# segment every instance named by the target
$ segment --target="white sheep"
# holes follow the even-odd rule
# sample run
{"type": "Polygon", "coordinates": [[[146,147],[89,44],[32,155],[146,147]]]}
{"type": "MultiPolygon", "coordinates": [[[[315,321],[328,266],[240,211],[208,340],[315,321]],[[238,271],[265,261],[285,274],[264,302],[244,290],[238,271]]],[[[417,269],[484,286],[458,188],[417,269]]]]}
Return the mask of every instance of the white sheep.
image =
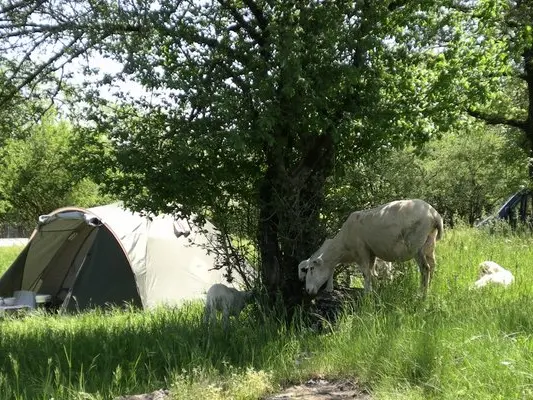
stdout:
{"type": "MultiPolygon", "coordinates": [[[[374,265],[372,269],[372,276],[378,279],[383,280],[393,280],[394,274],[392,263],[381,259],[376,257],[374,265]]],[[[300,281],[304,281],[306,277],[306,272],[308,268],[309,264],[309,259],[308,259],[301,262],[298,267],[298,273],[300,281]]],[[[332,292],[334,287],[333,286],[333,271],[328,280],[326,286],[324,289],[327,292],[332,292]]]]}
{"type": "Polygon", "coordinates": [[[339,264],[356,263],[363,274],[365,293],[372,290],[372,275],[376,274],[374,265],[377,257],[387,262],[403,262],[414,258],[418,263],[421,275],[421,290],[425,296],[435,267],[435,243],[443,236],[443,222],[439,213],[430,205],[422,200],[414,199],[394,201],[369,210],[356,211],[351,214],[333,239],[326,239],[320,248],[308,259],[299,263],[299,278],[306,281],[306,291],[311,295],[316,295],[325,282],[331,280],[335,267],[339,264]]]}
{"type": "Polygon", "coordinates": [[[209,289],[207,293],[204,315],[204,322],[209,324],[209,321],[216,321],[218,312],[222,312],[222,320],[224,329],[227,329],[229,322],[229,317],[233,316],[237,317],[246,305],[250,302],[252,295],[251,291],[241,291],[223,284],[214,284],[209,289]]]}
{"type": "Polygon", "coordinates": [[[496,263],[492,261],[485,261],[479,264],[480,271],[479,278],[474,284],[474,288],[480,288],[492,283],[493,284],[497,284],[507,286],[514,282],[514,277],[512,273],[496,263]]]}

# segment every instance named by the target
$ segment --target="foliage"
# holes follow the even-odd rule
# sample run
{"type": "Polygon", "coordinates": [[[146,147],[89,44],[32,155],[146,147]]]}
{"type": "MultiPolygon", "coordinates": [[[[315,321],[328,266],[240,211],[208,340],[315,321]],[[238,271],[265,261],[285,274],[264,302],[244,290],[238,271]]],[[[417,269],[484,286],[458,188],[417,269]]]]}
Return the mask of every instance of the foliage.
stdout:
{"type": "MultiPolygon", "coordinates": [[[[42,112],[42,108],[38,102],[25,98],[19,91],[4,102],[0,108],[0,147],[3,147],[8,139],[22,139],[28,134],[29,128],[35,121],[35,116],[40,115],[39,112],[42,112]]],[[[4,70],[10,64],[0,57],[0,93],[13,88],[6,76],[4,70]]]]}
{"type": "Polygon", "coordinates": [[[432,140],[423,146],[409,147],[396,151],[380,151],[349,169],[344,179],[333,179],[329,182],[328,199],[328,221],[332,230],[336,231],[348,214],[357,209],[369,208],[390,201],[402,198],[423,198],[435,206],[445,219],[446,223],[452,226],[457,218],[472,224],[485,214],[490,212],[511,194],[527,183],[527,155],[520,146],[520,135],[503,128],[490,128],[478,122],[467,120],[462,125],[460,129],[451,131],[439,139],[432,140]]]}
{"type": "Polygon", "coordinates": [[[98,194],[98,188],[95,183],[78,174],[76,154],[82,150],[73,146],[73,136],[71,127],[64,121],[57,120],[55,112],[48,112],[37,125],[32,127],[26,137],[22,139],[12,138],[7,140],[5,145],[0,151],[0,221],[19,224],[30,230],[34,227],[38,217],[62,206],[75,205],[82,207],[92,206],[101,203],[105,198],[98,194]]]}
{"type": "MultiPolygon", "coordinates": [[[[84,155],[84,163],[107,192],[119,197],[134,209],[188,214],[192,211],[213,215],[224,226],[230,226],[246,211],[256,211],[253,228],[247,228],[247,240],[257,242],[263,281],[272,294],[280,289],[290,305],[300,302],[295,265],[314,250],[326,233],[321,214],[324,208],[326,179],[340,180],[346,171],[366,171],[371,157],[413,143],[417,145],[440,135],[456,124],[468,104],[470,112],[492,100],[491,84],[499,81],[517,59],[499,55],[527,50],[529,22],[514,11],[530,9],[524,2],[490,1],[466,2],[346,1],[324,2],[244,0],[201,3],[194,1],[159,1],[156,7],[147,0],[114,2],[66,1],[59,3],[49,0],[37,4],[0,2],[0,37],[8,48],[15,37],[28,45],[19,49],[16,67],[9,70],[9,83],[19,90],[44,79],[79,56],[100,53],[122,64],[119,74],[105,74],[95,87],[87,83],[83,92],[83,141],[94,150],[84,155]],[[99,88],[113,86],[130,79],[144,87],[145,96],[133,97],[119,89],[111,101],[102,97],[99,88]],[[51,56],[36,64],[31,56],[53,43],[51,56]],[[500,14],[526,29],[504,30],[513,27],[500,14]],[[520,41],[508,40],[518,32],[520,41]]],[[[456,196],[448,208],[473,220],[486,205],[484,199],[470,199],[467,204],[456,196]]],[[[442,203],[442,188],[425,193],[442,203]]],[[[88,81],[96,71],[88,67],[83,70],[88,81]]],[[[451,181],[441,182],[449,194],[451,181]]]]}
{"type": "MultiPolygon", "coordinates": [[[[454,105],[460,109],[464,109],[471,115],[491,125],[505,125],[521,131],[522,137],[520,144],[529,157],[533,156],[533,10],[530,2],[520,0],[516,1],[498,0],[484,0],[475,2],[467,2],[457,7],[462,15],[459,27],[462,33],[453,44],[456,49],[454,57],[448,60],[450,70],[458,75],[457,84],[452,92],[455,97],[454,105]]],[[[533,164],[529,164],[529,175],[533,179],[533,164]]]]}
{"type": "Polygon", "coordinates": [[[36,45],[21,50],[25,56],[56,42],[51,57],[36,66],[19,57],[20,62],[35,74],[13,74],[12,81],[20,88],[65,65],[76,56],[97,51],[121,63],[124,68],[118,75],[105,74],[100,85],[113,85],[127,78],[141,84],[148,95],[135,99],[120,90],[112,101],[101,98],[98,87],[85,91],[88,108],[83,113],[94,123],[85,125],[84,139],[95,148],[90,169],[109,192],[120,197],[134,209],[178,213],[209,211],[220,219],[238,219],[243,208],[258,211],[251,239],[258,243],[264,283],[272,293],[281,290],[290,304],[300,301],[295,265],[303,257],[307,257],[323,237],[324,230],[320,220],[326,178],[332,175],[333,164],[346,166],[381,148],[395,148],[406,143],[427,141],[455,118],[446,105],[451,95],[447,89],[453,79],[444,60],[448,50],[441,44],[450,40],[447,33],[457,14],[453,9],[429,2],[377,1],[296,2],[247,0],[200,3],[193,1],[162,1],[154,8],[151,2],[144,1],[100,2],[96,8],[92,2],[42,2],[37,5],[2,3],[1,14],[6,23],[0,27],[0,38],[21,37],[36,45]],[[20,20],[31,22],[32,30],[21,29],[20,20]]]}
{"type": "Polygon", "coordinates": [[[160,309],[147,312],[96,311],[74,316],[40,315],[3,319],[0,334],[0,350],[5,356],[0,361],[0,391],[6,398],[107,399],[126,394],[149,392],[164,387],[186,398],[227,397],[258,398],[288,382],[302,382],[318,375],[327,379],[344,378],[356,380],[376,398],[435,399],[470,398],[496,399],[531,398],[532,376],[528,373],[532,360],[531,337],[533,326],[529,313],[532,306],[533,282],[528,266],[533,250],[531,235],[490,235],[480,230],[462,227],[448,231],[437,247],[437,269],[428,298],[423,302],[417,297],[418,273],[414,263],[409,264],[408,273],[401,279],[381,288],[374,296],[348,310],[340,321],[321,333],[314,332],[296,322],[291,328],[279,323],[279,317],[246,309],[239,322],[232,322],[229,338],[220,328],[206,333],[201,321],[201,305],[192,304],[179,309],[160,309]],[[477,290],[470,289],[478,274],[478,263],[489,259],[496,261],[516,275],[515,283],[507,289],[494,287],[477,290]]]}

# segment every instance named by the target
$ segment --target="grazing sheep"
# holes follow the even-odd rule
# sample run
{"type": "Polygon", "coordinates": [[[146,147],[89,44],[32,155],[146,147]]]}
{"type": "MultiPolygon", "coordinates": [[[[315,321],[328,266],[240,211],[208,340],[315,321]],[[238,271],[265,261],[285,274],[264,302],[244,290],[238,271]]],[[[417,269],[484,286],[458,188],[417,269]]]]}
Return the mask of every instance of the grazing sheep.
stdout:
{"type": "MultiPolygon", "coordinates": [[[[393,270],[392,263],[380,259],[376,257],[376,261],[372,270],[372,275],[376,278],[383,280],[392,280],[393,276],[393,270]]],[[[306,273],[309,266],[309,259],[303,261],[299,264],[298,269],[299,280],[303,282],[306,278],[306,273]]],[[[327,292],[333,291],[333,270],[332,273],[328,279],[326,286],[324,290],[327,292]]]]}
{"type": "Polygon", "coordinates": [[[441,239],[443,232],[443,221],[438,212],[430,205],[421,199],[394,201],[369,210],[356,211],[351,214],[333,239],[326,239],[320,248],[308,259],[299,264],[299,274],[300,280],[305,274],[306,290],[310,295],[316,295],[323,284],[331,278],[335,267],[339,264],[356,263],[363,274],[365,293],[372,290],[371,276],[375,273],[374,265],[377,257],[389,262],[401,261],[407,261],[414,258],[418,263],[421,275],[421,289],[424,296],[427,292],[435,265],[434,249],[437,240],[441,239]]]}
{"type": "Polygon", "coordinates": [[[496,263],[492,261],[485,261],[479,264],[480,272],[479,278],[474,284],[474,288],[480,288],[492,283],[507,286],[514,282],[514,278],[513,274],[496,263]]]}
{"type": "MultiPolygon", "coordinates": [[[[303,282],[306,278],[306,274],[309,266],[309,259],[303,261],[299,264],[298,269],[299,280],[303,282]]],[[[332,272],[328,279],[326,286],[324,290],[327,292],[332,292],[334,288],[333,283],[334,276],[332,270],[332,272]]]]}
{"type": "Polygon", "coordinates": [[[228,287],[223,284],[214,284],[209,289],[207,293],[206,303],[204,313],[204,320],[207,324],[211,320],[217,320],[217,312],[222,312],[222,318],[224,329],[227,329],[229,321],[229,317],[233,316],[237,317],[245,306],[250,302],[252,295],[250,291],[240,291],[234,288],[228,287]]]}

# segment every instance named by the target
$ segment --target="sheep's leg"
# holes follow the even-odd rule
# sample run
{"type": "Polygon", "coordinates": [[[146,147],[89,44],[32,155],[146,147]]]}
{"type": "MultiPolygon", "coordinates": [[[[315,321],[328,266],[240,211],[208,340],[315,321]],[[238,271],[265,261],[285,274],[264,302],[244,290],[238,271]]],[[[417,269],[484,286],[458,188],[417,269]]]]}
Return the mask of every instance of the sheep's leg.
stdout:
{"type": "Polygon", "coordinates": [[[372,280],[370,271],[365,271],[364,273],[363,271],[364,281],[364,292],[366,293],[370,293],[372,290],[372,280]]]}
{"type": "Polygon", "coordinates": [[[379,274],[377,268],[377,259],[375,259],[373,264],[371,264],[371,271],[372,275],[374,278],[378,278],[379,276],[379,274]]]}
{"type": "Polygon", "coordinates": [[[373,290],[372,285],[373,276],[374,270],[373,272],[375,262],[375,258],[376,257],[372,256],[371,257],[363,262],[360,263],[362,272],[363,273],[364,283],[364,291],[365,293],[369,293],[373,290]]]}
{"type": "Polygon", "coordinates": [[[428,285],[429,285],[433,277],[434,272],[436,263],[435,262],[435,250],[437,230],[429,235],[423,247],[423,252],[428,265],[429,265],[429,272],[428,285]]]}
{"type": "Polygon", "coordinates": [[[223,312],[222,321],[223,328],[226,332],[229,326],[229,311],[226,307],[223,312]]]}
{"type": "Polygon", "coordinates": [[[431,268],[428,263],[422,248],[417,254],[416,258],[419,268],[421,276],[420,287],[421,287],[422,295],[425,297],[427,293],[431,271],[431,268]]]}
{"type": "Polygon", "coordinates": [[[204,310],[204,316],[203,321],[204,319],[204,324],[209,324],[212,312],[212,311],[211,307],[209,303],[206,303],[204,310]]]}

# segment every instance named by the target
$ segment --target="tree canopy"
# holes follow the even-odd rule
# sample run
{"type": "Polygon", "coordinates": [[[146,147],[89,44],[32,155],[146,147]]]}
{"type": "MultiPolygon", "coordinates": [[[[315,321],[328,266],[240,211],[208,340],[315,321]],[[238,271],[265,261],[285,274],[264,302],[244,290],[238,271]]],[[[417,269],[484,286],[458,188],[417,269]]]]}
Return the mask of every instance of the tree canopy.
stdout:
{"type": "MultiPolygon", "coordinates": [[[[83,117],[82,140],[93,150],[83,157],[100,183],[135,209],[181,213],[207,210],[218,215],[238,214],[245,204],[257,210],[255,239],[260,253],[263,282],[272,294],[280,289],[289,304],[299,300],[301,286],[297,280],[296,266],[301,258],[307,258],[325,236],[320,214],[324,202],[326,179],[362,157],[386,149],[422,143],[446,129],[457,118],[459,92],[464,89],[458,55],[464,50],[465,12],[460,2],[344,1],[225,0],[213,1],[97,1],[0,1],[0,36],[2,47],[18,55],[16,65],[8,71],[9,84],[0,94],[3,101],[29,85],[59,83],[57,72],[64,71],[74,58],[100,53],[124,65],[118,75],[105,74],[95,87],[87,85],[82,94],[83,117]],[[102,96],[99,88],[129,79],[141,84],[146,91],[144,96],[132,96],[123,91],[111,101],[102,96]]],[[[89,76],[92,72],[88,66],[83,72],[89,76]]]]}

